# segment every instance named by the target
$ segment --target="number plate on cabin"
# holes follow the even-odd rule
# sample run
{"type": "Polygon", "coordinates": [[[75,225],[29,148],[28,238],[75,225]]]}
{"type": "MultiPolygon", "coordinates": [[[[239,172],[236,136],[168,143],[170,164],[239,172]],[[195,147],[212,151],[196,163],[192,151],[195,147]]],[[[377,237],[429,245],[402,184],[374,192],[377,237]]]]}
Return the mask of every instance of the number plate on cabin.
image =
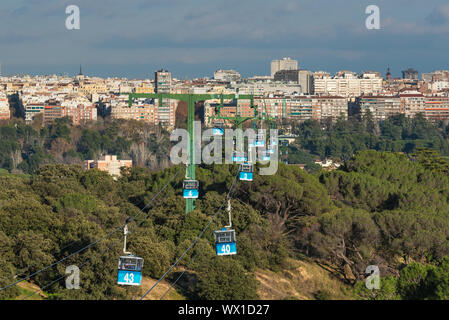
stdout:
{"type": "Polygon", "coordinates": [[[251,172],[240,172],[239,175],[239,179],[243,181],[253,181],[253,173],[251,172]]]}
{"type": "Polygon", "coordinates": [[[192,189],[188,190],[190,189],[184,189],[183,192],[183,197],[186,198],[190,198],[194,199],[198,198],[198,190],[192,189]]]}
{"type": "Polygon", "coordinates": [[[237,253],[236,248],[236,243],[234,242],[230,242],[232,243],[217,243],[216,246],[216,251],[217,255],[233,255],[237,253]]]}
{"type": "Polygon", "coordinates": [[[124,285],[132,285],[137,286],[141,284],[141,278],[142,280],[141,272],[134,271],[118,270],[118,277],[117,284],[124,285]]]}

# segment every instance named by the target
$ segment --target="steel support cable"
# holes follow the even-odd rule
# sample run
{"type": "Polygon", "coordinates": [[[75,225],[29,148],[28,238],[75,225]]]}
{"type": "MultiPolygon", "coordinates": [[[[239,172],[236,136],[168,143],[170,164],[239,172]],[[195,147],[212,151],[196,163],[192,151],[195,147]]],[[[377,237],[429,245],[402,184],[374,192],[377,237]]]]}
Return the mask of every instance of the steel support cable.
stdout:
{"type": "Polygon", "coordinates": [[[145,209],[154,201],[171,182],[179,173],[183,167],[181,167],[176,174],[172,176],[172,177],[162,189],[149,201],[145,207],[140,210],[138,214],[137,214],[124,224],[118,227],[101,238],[72,253],[65,257],[37,271],[26,277],[20,279],[4,287],[0,288],[0,292],[7,289],[33,277],[40,273],[45,271],[60,263],[81,252],[91,247],[104,240],[123,228],[127,224],[131,221],[137,218],[143,211],[145,209]]]}
{"type": "MultiPolygon", "coordinates": [[[[20,275],[31,269],[32,267],[36,265],[36,263],[34,263],[24,268],[23,268],[17,272],[17,273],[7,278],[7,279],[11,279],[15,278],[15,277],[20,275]]],[[[73,241],[59,250],[59,254],[60,253],[65,249],[71,246],[77,242],[79,241],[73,241]]]]}
{"type": "MultiPolygon", "coordinates": [[[[186,266],[184,271],[180,274],[176,280],[170,284],[169,288],[166,290],[159,300],[163,300],[164,298],[168,293],[177,283],[180,280],[187,270],[188,270],[195,260],[199,255],[203,248],[205,248],[205,246],[203,245],[195,254],[191,259],[187,266],[186,266]]],[[[211,233],[210,232],[209,236],[214,233],[213,232],[212,230],[211,233]]],[[[206,243],[202,243],[204,244],[206,243]]]]}
{"type": "MultiPolygon", "coordinates": [[[[51,286],[57,282],[61,280],[67,276],[67,274],[64,274],[64,275],[51,282],[38,290],[36,290],[36,291],[21,299],[22,300],[24,300],[36,294],[41,291],[42,291],[51,286]]],[[[80,269],[90,261],[91,261],[92,257],[90,257],[86,259],[78,268],[80,268],[80,269]]],[[[99,253],[102,253],[112,248],[109,246],[108,246],[105,251],[99,253]]],[[[119,240],[114,240],[117,241],[119,240]]]]}
{"type": "Polygon", "coordinates": [[[176,261],[164,274],[143,296],[139,299],[141,300],[147,296],[157,285],[161,282],[182,259],[196,244],[198,241],[202,236],[210,225],[212,223],[223,208],[227,199],[228,199],[231,192],[236,183],[238,175],[238,173],[235,177],[233,182],[227,195],[225,199],[219,208],[212,217],[205,227],[200,233],[197,237],[192,243],[176,261]]]}
{"type": "MultiPolygon", "coordinates": [[[[185,273],[190,267],[205,247],[205,243],[203,243],[203,245],[195,254],[191,259],[185,269],[178,277],[175,281],[171,283],[169,287],[164,293],[161,297],[160,300],[163,300],[164,298],[169,292],[177,283],[183,276],[185,273]]],[[[213,234],[214,231],[211,231],[209,235],[209,236],[213,234]]]]}

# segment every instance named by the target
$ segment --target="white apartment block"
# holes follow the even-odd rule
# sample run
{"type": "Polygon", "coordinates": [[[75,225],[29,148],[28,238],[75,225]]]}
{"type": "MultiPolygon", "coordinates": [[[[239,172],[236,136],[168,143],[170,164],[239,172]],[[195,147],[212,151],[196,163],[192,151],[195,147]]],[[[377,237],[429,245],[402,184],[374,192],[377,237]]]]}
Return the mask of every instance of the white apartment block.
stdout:
{"type": "Polygon", "coordinates": [[[349,98],[352,97],[357,97],[363,95],[380,93],[383,88],[383,79],[379,77],[376,77],[371,74],[367,74],[361,77],[351,73],[345,73],[343,76],[331,77],[324,74],[320,77],[314,75],[314,88],[315,94],[320,95],[340,96],[349,98]]]}
{"type": "Polygon", "coordinates": [[[266,113],[272,117],[283,118],[293,120],[302,121],[310,119],[321,120],[331,117],[334,121],[341,117],[348,119],[348,99],[343,97],[331,96],[309,96],[289,96],[267,97],[256,97],[254,102],[258,107],[258,111],[266,113]]]}
{"type": "Polygon", "coordinates": [[[449,89],[449,81],[436,81],[432,83],[431,84],[431,90],[435,92],[442,91],[446,89],[449,89]]]}
{"type": "Polygon", "coordinates": [[[298,94],[302,92],[301,84],[291,83],[265,82],[249,82],[247,83],[238,83],[231,86],[230,90],[235,94],[238,89],[239,94],[245,94],[257,96],[289,95],[298,94]]]}

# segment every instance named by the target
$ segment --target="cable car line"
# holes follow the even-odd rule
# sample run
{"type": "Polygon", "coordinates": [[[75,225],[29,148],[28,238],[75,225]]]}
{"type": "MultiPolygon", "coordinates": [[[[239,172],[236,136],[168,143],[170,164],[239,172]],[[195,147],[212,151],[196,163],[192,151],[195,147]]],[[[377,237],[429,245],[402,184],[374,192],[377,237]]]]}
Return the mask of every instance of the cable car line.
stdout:
{"type": "MultiPolygon", "coordinates": [[[[195,254],[191,259],[187,266],[186,265],[185,269],[178,277],[173,283],[171,283],[169,287],[164,293],[159,300],[163,300],[163,299],[168,293],[177,283],[182,277],[185,273],[190,267],[193,263],[197,257],[198,257],[202,250],[198,250],[195,254]]],[[[211,231],[209,235],[209,236],[213,234],[214,231],[211,231]]],[[[205,244],[205,243],[202,244],[204,245],[200,248],[203,249],[205,244]]]]}
{"type": "Polygon", "coordinates": [[[226,201],[229,197],[237,181],[238,173],[235,177],[233,182],[225,199],[221,205],[204,228],[197,237],[192,243],[176,261],[164,274],[143,296],[139,299],[141,300],[149,294],[171,271],[182,259],[196,244],[198,241],[202,236],[210,225],[215,219],[222,209],[223,208],[226,201]]]}
{"type": "MultiPolygon", "coordinates": [[[[42,291],[51,286],[57,282],[68,276],[68,274],[64,274],[64,275],[51,282],[38,290],[21,299],[22,300],[26,299],[36,294],[41,291],[42,291]]],[[[90,261],[92,260],[92,257],[88,257],[78,268],[80,269],[90,261]]],[[[106,250],[105,251],[111,249],[111,246],[107,246],[106,250]]],[[[118,241],[118,239],[117,239],[113,241],[118,241]]],[[[102,252],[98,252],[100,253],[103,253],[104,251],[102,252]]],[[[96,255],[99,256],[99,254],[96,255]]]]}
{"type": "MultiPolygon", "coordinates": [[[[68,276],[66,275],[68,274],[63,274],[65,275],[61,276],[47,285],[26,296],[19,300],[24,300],[36,294],[41,291],[42,291],[59,281],[68,276]]],[[[87,258],[79,267],[80,268],[84,266],[86,264],[91,260],[91,258],[87,258]]]]}
{"type": "MultiPolygon", "coordinates": [[[[37,263],[34,263],[20,270],[15,274],[7,278],[7,279],[11,279],[15,278],[15,277],[20,275],[29,270],[34,266],[36,266],[37,263]]],[[[73,241],[59,250],[59,254],[60,253],[65,249],[72,246],[74,244],[78,242],[79,241],[73,241]]]]}
{"type": "MultiPolygon", "coordinates": [[[[62,262],[79,253],[93,246],[109,237],[118,231],[124,228],[125,224],[117,227],[113,230],[104,236],[91,243],[80,249],[57,261],[29,275],[1,288],[0,287],[0,292],[18,284],[19,283],[24,281],[30,279],[38,274],[43,272],[62,262]]],[[[138,214],[131,218],[133,220],[137,218],[143,211],[146,208],[151,204],[162,191],[166,188],[182,169],[182,165],[181,168],[154,197],[147,203],[144,208],[140,210],[138,214]]]]}
{"type": "MultiPolygon", "coordinates": [[[[205,247],[206,241],[201,248],[202,249],[199,249],[191,259],[185,269],[178,277],[175,281],[171,283],[169,287],[164,293],[161,297],[160,300],[163,300],[164,298],[168,293],[177,283],[182,277],[185,273],[190,267],[205,247]]],[[[213,234],[214,232],[215,231],[211,231],[209,234],[209,236],[213,234]]],[[[229,210],[228,213],[230,213],[229,210]]],[[[229,202],[229,197],[228,200],[229,202]]],[[[230,224],[231,226],[231,221],[230,224]]]]}

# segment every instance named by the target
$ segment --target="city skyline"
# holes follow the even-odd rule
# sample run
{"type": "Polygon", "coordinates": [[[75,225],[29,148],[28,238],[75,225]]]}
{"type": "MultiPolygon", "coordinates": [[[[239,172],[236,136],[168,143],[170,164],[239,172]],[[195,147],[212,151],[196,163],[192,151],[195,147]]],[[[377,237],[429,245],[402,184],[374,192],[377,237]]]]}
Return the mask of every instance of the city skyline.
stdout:
{"type": "Polygon", "coordinates": [[[195,7],[179,0],[163,1],[131,0],[125,3],[113,0],[101,4],[84,0],[59,1],[45,0],[4,0],[0,6],[0,43],[3,74],[75,74],[81,63],[86,74],[103,77],[150,78],[154,71],[163,68],[172,72],[174,77],[181,78],[211,77],[216,69],[236,69],[244,77],[270,74],[269,61],[289,56],[298,60],[301,69],[334,73],[339,70],[349,70],[359,73],[370,69],[384,73],[389,66],[394,77],[400,77],[402,70],[412,67],[421,72],[448,69],[447,56],[449,49],[449,6],[445,1],[433,0],[424,3],[416,0],[379,1],[381,30],[368,30],[365,26],[365,9],[371,1],[345,1],[344,7],[337,1],[278,1],[274,3],[255,1],[209,1],[197,0],[195,7]],[[67,17],[65,7],[73,4],[80,7],[81,30],[67,30],[64,24],[67,17]]]}

